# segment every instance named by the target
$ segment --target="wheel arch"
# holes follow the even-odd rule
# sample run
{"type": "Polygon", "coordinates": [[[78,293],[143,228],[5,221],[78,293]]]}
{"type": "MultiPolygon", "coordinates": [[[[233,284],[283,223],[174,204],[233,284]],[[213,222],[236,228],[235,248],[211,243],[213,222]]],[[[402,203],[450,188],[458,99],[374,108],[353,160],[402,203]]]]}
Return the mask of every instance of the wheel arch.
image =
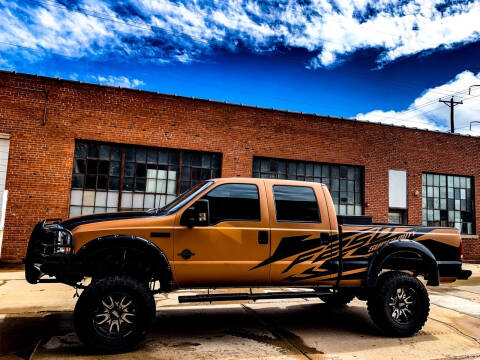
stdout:
{"type": "Polygon", "coordinates": [[[392,270],[413,270],[418,271],[424,276],[427,281],[427,285],[435,286],[439,285],[439,278],[438,265],[435,257],[429,249],[420,243],[410,240],[396,240],[382,246],[373,256],[368,267],[366,281],[367,287],[375,287],[380,273],[387,265],[391,266],[394,262],[396,267],[392,270]]]}
{"type": "Polygon", "coordinates": [[[102,251],[110,249],[115,249],[122,248],[145,254],[151,263],[154,273],[162,283],[162,289],[169,290],[173,287],[173,281],[172,272],[169,260],[163,251],[150,241],[141,237],[130,235],[109,235],[91,240],[80,248],[75,255],[78,261],[85,265],[88,263],[88,259],[102,251]]]}

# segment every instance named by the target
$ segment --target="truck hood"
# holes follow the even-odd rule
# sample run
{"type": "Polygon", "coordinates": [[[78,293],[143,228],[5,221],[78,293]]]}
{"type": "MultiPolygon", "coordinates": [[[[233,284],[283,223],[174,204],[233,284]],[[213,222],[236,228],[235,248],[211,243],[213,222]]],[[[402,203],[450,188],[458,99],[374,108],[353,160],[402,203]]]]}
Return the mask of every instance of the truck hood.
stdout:
{"type": "Polygon", "coordinates": [[[106,213],[87,215],[76,217],[71,218],[67,219],[61,223],[62,226],[70,230],[71,230],[80,225],[88,224],[92,223],[108,221],[124,219],[143,218],[156,216],[156,217],[165,215],[167,214],[161,212],[157,213],[149,211],[128,211],[126,212],[106,213]]]}

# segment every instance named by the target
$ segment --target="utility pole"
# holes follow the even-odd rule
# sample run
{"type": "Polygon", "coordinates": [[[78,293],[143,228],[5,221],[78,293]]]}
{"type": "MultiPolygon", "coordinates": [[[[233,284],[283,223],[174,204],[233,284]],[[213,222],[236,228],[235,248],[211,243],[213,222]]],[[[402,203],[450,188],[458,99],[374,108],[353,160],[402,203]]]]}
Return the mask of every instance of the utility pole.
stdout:
{"type": "Polygon", "coordinates": [[[450,118],[451,128],[450,132],[453,133],[454,133],[454,108],[456,105],[463,104],[463,101],[454,101],[454,99],[452,96],[450,100],[445,100],[439,99],[439,102],[441,102],[445,104],[450,107],[450,118]]]}

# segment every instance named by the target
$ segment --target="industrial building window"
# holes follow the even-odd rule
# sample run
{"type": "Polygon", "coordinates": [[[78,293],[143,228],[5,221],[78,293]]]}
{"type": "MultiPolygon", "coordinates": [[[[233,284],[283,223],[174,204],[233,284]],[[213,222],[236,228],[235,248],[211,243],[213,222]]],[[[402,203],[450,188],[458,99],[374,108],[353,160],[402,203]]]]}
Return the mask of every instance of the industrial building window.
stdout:
{"type": "Polygon", "coordinates": [[[471,177],[424,173],[422,176],[422,197],[423,219],[423,225],[428,226],[443,226],[454,227],[465,234],[473,234],[475,230],[474,228],[473,197],[473,182],[471,177]]]}
{"type": "Polygon", "coordinates": [[[331,193],[337,214],[342,215],[363,215],[363,191],[364,187],[363,178],[363,167],[357,166],[333,164],[310,162],[268,158],[254,157],[253,162],[253,177],[260,178],[287,179],[305,181],[320,182],[326,185],[331,193]]]}
{"type": "Polygon", "coordinates": [[[140,210],[163,206],[172,200],[181,192],[206,179],[220,176],[221,168],[221,155],[217,153],[208,153],[157,148],[82,141],[77,141],[75,147],[70,204],[70,216],[126,210],[140,210]]]}

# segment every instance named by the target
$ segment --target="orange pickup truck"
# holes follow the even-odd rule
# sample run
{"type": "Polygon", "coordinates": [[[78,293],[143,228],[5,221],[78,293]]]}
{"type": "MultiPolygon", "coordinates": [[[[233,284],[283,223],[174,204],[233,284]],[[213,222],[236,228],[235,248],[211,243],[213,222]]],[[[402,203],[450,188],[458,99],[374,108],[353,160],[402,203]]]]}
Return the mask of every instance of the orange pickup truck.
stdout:
{"type": "Polygon", "coordinates": [[[462,241],[458,230],[451,228],[400,226],[373,223],[369,216],[337,216],[332,199],[326,186],[318,183],[281,180],[238,178],[224,178],[205,181],[192,188],[164,207],[143,212],[126,212],[90,215],[65,220],[47,219],[37,224],[32,233],[24,261],[27,281],[33,284],[40,282],[61,282],[83,290],[75,307],[74,324],[80,339],[88,345],[104,351],[122,351],[132,348],[144,338],[155,315],[154,294],[182,288],[210,288],[301,287],[312,291],[281,292],[241,291],[237,293],[179,296],[179,302],[273,299],[301,297],[318,298],[331,305],[346,304],[355,297],[366,301],[371,318],[382,331],[392,336],[409,336],[421,329],[429,314],[429,300],[425,285],[417,278],[420,274],[429,285],[436,286],[441,282],[468,278],[472,273],[462,269],[462,241]]]}

